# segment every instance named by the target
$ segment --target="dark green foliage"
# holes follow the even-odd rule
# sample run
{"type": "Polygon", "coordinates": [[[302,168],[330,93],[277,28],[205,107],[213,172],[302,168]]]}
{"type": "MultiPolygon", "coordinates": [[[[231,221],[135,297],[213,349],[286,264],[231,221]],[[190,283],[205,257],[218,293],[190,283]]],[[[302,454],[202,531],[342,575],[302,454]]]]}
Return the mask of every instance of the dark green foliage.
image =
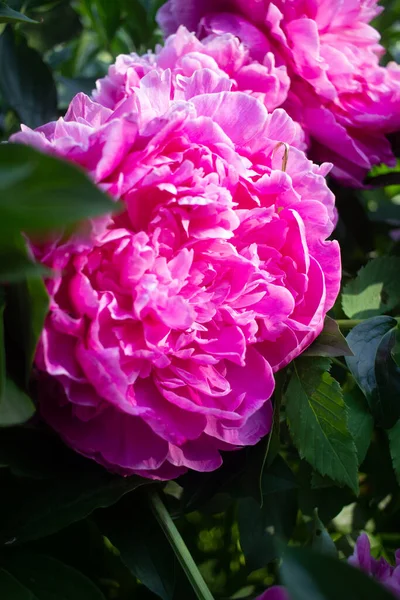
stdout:
{"type": "Polygon", "coordinates": [[[387,428],[393,427],[400,416],[400,405],[398,401],[400,390],[400,369],[394,360],[391,352],[395,344],[397,323],[394,318],[382,316],[372,318],[357,325],[346,338],[353,353],[353,357],[346,357],[346,361],[356,381],[366,398],[377,424],[387,428]]]}
{"type": "MultiPolygon", "coordinates": [[[[220,599],[253,599],[273,583],[285,583],[292,600],[390,600],[389,593],[342,560],[352,553],[355,539],[362,529],[371,533],[373,554],[391,559],[400,542],[400,244],[388,235],[399,224],[400,168],[376,167],[370,174],[371,189],[355,191],[330,182],[338,200],[339,222],[334,235],[340,241],[343,264],[343,290],[320,335],[296,362],[276,375],[273,429],[257,446],[225,454],[223,466],[214,473],[189,473],[171,484],[109,474],[103,468],[69,450],[41,421],[32,362],[49,303],[44,280],[53,274],[36,263],[24,240],[27,232],[40,242],[51,229],[66,237],[84,220],[118,208],[78,168],[24,146],[0,144],[0,600],[165,600],[220,599]]],[[[162,40],[154,19],[161,0],[10,0],[0,3],[0,141],[6,141],[22,122],[33,128],[62,115],[75,93],[91,91],[119,53],[144,52],[162,40]]],[[[375,20],[392,60],[399,57],[400,1],[386,0],[387,10],[375,20]]],[[[390,137],[399,157],[399,134],[390,137]]]]}
{"type": "Polygon", "coordinates": [[[285,554],[282,569],[282,578],[289,591],[291,600],[335,600],[339,599],[346,600],[388,600],[393,598],[391,594],[364,573],[321,553],[312,552],[306,549],[289,548],[285,554]]]}

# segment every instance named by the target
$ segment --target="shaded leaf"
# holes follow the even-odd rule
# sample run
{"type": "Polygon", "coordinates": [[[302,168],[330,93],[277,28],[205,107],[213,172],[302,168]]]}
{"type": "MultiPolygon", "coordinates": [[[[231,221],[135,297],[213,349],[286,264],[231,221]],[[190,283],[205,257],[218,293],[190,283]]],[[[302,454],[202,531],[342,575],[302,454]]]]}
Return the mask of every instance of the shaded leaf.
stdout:
{"type": "Polygon", "coordinates": [[[400,325],[399,322],[395,331],[395,339],[394,344],[391,351],[392,357],[396,364],[400,367],[400,325]]]}
{"type": "Polygon", "coordinates": [[[345,286],[342,297],[342,304],[345,314],[352,319],[366,319],[384,314],[393,309],[400,303],[400,278],[397,276],[400,271],[400,257],[381,257],[373,260],[360,270],[356,278],[345,286]]]}
{"type": "Polygon", "coordinates": [[[301,457],[306,459],[321,475],[326,475],[340,484],[347,484],[356,494],[358,489],[357,458],[357,451],[348,426],[347,412],[339,384],[329,374],[330,363],[328,359],[300,359],[294,363],[294,373],[291,378],[286,393],[286,412],[290,431],[294,442],[299,451],[301,457]]]}
{"type": "Polygon", "coordinates": [[[393,596],[386,589],[360,570],[350,566],[344,562],[325,555],[310,551],[309,549],[289,547],[286,551],[281,569],[281,575],[284,583],[288,590],[291,600],[393,600],[393,596]]]}
{"type": "Polygon", "coordinates": [[[8,427],[23,424],[31,418],[35,412],[35,407],[32,401],[11,379],[6,378],[4,393],[0,403],[0,427],[8,427]]]}
{"type": "Polygon", "coordinates": [[[115,1],[111,2],[108,0],[93,0],[94,5],[101,22],[101,24],[106,34],[108,40],[112,41],[120,23],[121,15],[121,10],[120,3],[115,1]]]}
{"type": "Polygon", "coordinates": [[[4,327],[4,321],[5,299],[4,289],[0,286],[0,412],[1,410],[1,405],[6,385],[6,357],[5,350],[4,327]]]}
{"type": "Polygon", "coordinates": [[[23,477],[37,479],[44,479],[57,476],[62,470],[60,465],[66,462],[68,456],[71,451],[65,447],[59,438],[47,430],[31,428],[22,428],[16,427],[2,430],[0,436],[0,464],[9,468],[12,473],[18,477],[23,477]]]}
{"type": "Polygon", "coordinates": [[[131,502],[122,501],[110,510],[100,514],[97,521],[101,530],[118,550],[123,562],[133,574],[137,578],[150,590],[164,600],[172,600],[174,594],[177,564],[175,556],[166,538],[150,510],[144,502],[136,503],[133,507],[131,502]]]}
{"type": "Polygon", "coordinates": [[[37,554],[16,554],[12,560],[7,560],[5,566],[8,573],[24,588],[31,593],[25,600],[34,600],[105,600],[104,596],[91,580],[75,569],[51,557],[37,554]]]}
{"type": "Polygon", "coordinates": [[[48,294],[42,279],[30,278],[7,287],[5,319],[8,343],[7,348],[9,358],[14,357],[11,361],[13,369],[11,373],[14,379],[20,383],[21,387],[27,384],[29,378],[34,355],[47,313],[49,304],[48,294]]]}
{"type": "Polygon", "coordinates": [[[30,127],[34,128],[57,118],[57,93],[55,83],[50,69],[43,61],[39,53],[28,46],[24,38],[16,35],[8,25],[0,37],[0,88],[4,99],[11,108],[15,111],[22,122],[30,127]]]}
{"type": "Polygon", "coordinates": [[[321,333],[311,345],[303,354],[303,356],[312,356],[335,357],[352,355],[352,353],[345,338],[341,332],[335,320],[327,316],[325,318],[323,331],[321,333]]]}
{"type": "Polygon", "coordinates": [[[315,509],[314,516],[312,541],[311,546],[314,552],[337,558],[338,554],[336,547],[332,539],[318,515],[318,511],[319,510],[315,509]]]}
{"type": "Polygon", "coordinates": [[[391,457],[394,471],[395,471],[396,477],[400,486],[400,420],[387,432],[388,434],[389,444],[391,457]]]}
{"type": "MultiPolygon", "coordinates": [[[[355,500],[355,497],[348,487],[338,488],[337,486],[312,488],[309,479],[302,484],[299,494],[299,506],[303,514],[313,517],[315,508],[317,508],[321,519],[324,523],[328,523],[339,514],[343,507],[348,505],[355,500]]],[[[315,484],[315,478],[313,480],[315,484]]]]}
{"type": "Polygon", "coordinates": [[[364,394],[376,422],[384,428],[391,428],[400,416],[400,405],[398,401],[398,396],[400,392],[400,370],[392,358],[391,352],[395,342],[395,329],[397,325],[396,320],[390,317],[380,316],[368,320],[354,327],[347,337],[349,345],[353,352],[354,357],[346,357],[347,364],[360,388],[364,394]]]}
{"type": "Polygon", "coordinates": [[[261,501],[260,484],[260,476],[263,471],[268,441],[267,436],[254,446],[245,448],[238,452],[225,454],[223,463],[219,469],[215,471],[202,473],[191,471],[179,478],[179,484],[183,489],[180,499],[180,514],[194,511],[208,505],[215,495],[239,497],[252,495],[260,505],[261,501]]]}
{"type": "Polygon", "coordinates": [[[0,597],[6,600],[35,600],[31,592],[9,573],[3,569],[0,568],[0,597]]]}
{"type": "Polygon", "coordinates": [[[77,466],[68,473],[62,471],[60,478],[28,483],[26,480],[7,489],[0,499],[0,509],[9,513],[9,518],[0,524],[0,542],[7,545],[18,544],[43,537],[58,531],[70,524],[85,518],[96,509],[110,506],[117,502],[121,497],[148,482],[137,477],[124,478],[111,475],[103,469],[90,465],[90,469],[86,470],[77,466]]]}
{"type": "Polygon", "coordinates": [[[116,209],[117,205],[98,189],[80,169],[71,164],[52,156],[45,155],[30,147],[19,144],[2,144],[0,148],[0,234],[9,235],[17,230],[32,232],[64,227],[85,218],[96,216],[116,209]]]}
{"type": "Polygon", "coordinates": [[[311,476],[311,480],[310,481],[312,489],[316,489],[327,488],[335,486],[335,482],[330,478],[329,477],[320,475],[317,471],[313,471],[311,476]]]}
{"type": "Polygon", "coordinates": [[[245,556],[248,568],[252,570],[264,567],[270,562],[279,556],[279,549],[275,542],[277,534],[289,540],[296,522],[297,508],[297,485],[293,473],[281,457],[278,456],[270,468],[264,471],[262,478],[262,487],[263,499],[262,508],[254,497],[247,497],[239,499],[238,506],[238,521],[241,547],[245,556]]]}
{"type": "Polygon", "coordinates": [[[348,425],[357,449],[358,459],[359,466],[363,461],[367,453],[372,437],[374,426],[374,421],[364,397],[357,386],[350,392],[344,393],[344,398],[348,411],[348,425]]]}
{"type": "Polygon", "coordinates": [[[12,283],[23,280],[24,278],[50,276],[50,271],[41,265],[30,261],[26,256],[12,252],[9,253],[0,251],[0,283],[12,283]]]}
{"type": "Polygon", "coordinates": [[[37,24],[38,22],[31,19],[24,14],[14,10],[1,1],[0,3],[0,23],[11,23],[11,24],[20,22],[25,23],[37,24]]]}
{"type": "Polygon", "coordinates": [[[136,44],[144,43],[149,39],[150,35],[148,24],[148,15],[145,8],[140,1],[138,2],[133,2],[130,0],[121,0],[123,9],[126,11],[127,15],[126,27],[130,35],[136,44]]]}
{"type": "Polygon", "coordinates": [[[15,237],[8,237],[0,240],[0,283],[12,283],[23,280],[24,278],[49,276],[52,272],[43,266],[32,261],[28,254],[25,241],[20,233],[16,233],[15,237]]]}
{"type": "Polygon", "coordinates": [[[84,77],[70,78],[58,75],[57,78],[59,93],[59,108],[67,110],[68,107],[74,96],[80,92],[82,92],[90,96],[95,86],[96,82],[95,78],[86,78],[84,77]]]}
{"type": "Polygon", "coordinates": [[[280,445],[280,413],[284,390],[288,379],[288,371],[284,369],[274,375],[275,381],[275,388],[272,400],[273,404],[273,418],[271,428],[268,435],[255,446],[247,449],[247,463],[242,476],[235,486],[235,490],[231,493],[236,494],[240,497],[252,496],[262,507],[263,501],[263,479],[264,471],[272,465],[279,453],[280,445]]]}

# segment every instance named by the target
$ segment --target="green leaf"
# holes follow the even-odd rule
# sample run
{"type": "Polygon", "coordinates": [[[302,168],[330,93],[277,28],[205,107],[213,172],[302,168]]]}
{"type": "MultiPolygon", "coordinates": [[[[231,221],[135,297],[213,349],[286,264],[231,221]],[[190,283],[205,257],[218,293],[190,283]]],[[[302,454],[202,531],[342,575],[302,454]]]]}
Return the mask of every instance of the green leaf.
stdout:
{"type": "Polygon", "coordinates": [[[239,481],[235,483],[235,489],[232,493],[241,497],[251,496],[257,501],[261,508],[263,504],[263,479],[264,471],[273,464],[280,450],[280,412],[283,399],[283,394],[288,378],[288,373],[287,369],[283,369],[274,375],[275,381],[275,388],[272,400],[273,404],[273,416],[271,428],[268,435],[264,438],[256,445],[247,449],[247,462],[242,476],[239,481]]]}
{"type": "Polygon", "coordinates": [[[83,172],[73,165],[52,156],[45,155],[30,147],[19,144],[2,144],[0,148],[0,235],[10,235],[17,231],[43,231],[56,228],[63,228],[85,218],[92,217],[115,210],[118,206],[95,186],[83,172]]]}
{"type": "Polygon", "coordinates": [[[6,386],[6,357],[5,350],[4,327],[4,320],[5,300],[4,289],[0,286],[0,413],[1,411],[1,404],[3,399],[6,386]]]}
{"type": "Polygon", "coordinates": [[[101,22],[101,24],[106,34],[108,40],[110,43],[113,39],[118,28],[120,24],[121,18],[121,8],[119,2],[111,2],[108,0],[93,0],[93,4],[94,4],[101,22]]]}
{"type": "Polygon", "coordinates": [[[322,487],[314,488],[316,477],[312,476],[303,483],[299,492],[299,507],[303,514],[313,517],[315,508],[318,508],[320,518],[325,523],[329,522],[338,515],[343,508],[355,501],[355,497],[348,487],[339,488],[335,485],[328,487],[322,487]]]}
{"type": "Polygon", "coordinates": [[[387,432],[389,441],[390,452],[392,460],[393,468],[395,472],[397,480],[400,486],[400,420],[387,432]]]}
{"type": "MultiPolygon", "coordinates": [[[[269,438],[267,436],[254,446],[250,446],[237,453],[227,453],[224,457],[223,464],[218,470],[210,472],[200,472],[190,471],[179,479],[179,484],[183,489],[180,498],[180,514],[187,513],[202,509],[206,505],[208,510],[215,497],[221,499],[226,498],[228,502],[235,498],[252,496],[257,500],[258,504],[262,504],[261,481],[264,468],[273,463],[272,452],[267,452],[269,444],[269,438]]],[[[280,387],[278,382],[282,380],[283,370],[278,375],[275,391],[280,387]]],[[[275,408],[277,398],[274,394],[275,408]]],[[[274,419],[276,414],[275,410],[274,419]]]]}
{"type": "MultiPolygon", "coordinates": [[[[75,569],[51,557],[33,553],[31,554],[18,554],[12,559],[6,561],[5,568],[10,575],[24,588],[31,594],[25,600],[62,600],[105,600],[104,596],[91,580],[75,569]]],[[[12,596],[8,599],[13,600],[12,596]]]]}
{"type": "Polygon", "coordinates": [[[18,282],[26,278],[50,276],[51,272],[40,264],[32,262],[32,261],[22,254],[18,254],[11,251],[9,252],[0,250],[0,283],[11,283],[18,282]]]}
{"type": "Polygon", "coordinates": [[[143,6],[141,2],[133,2],[130,0],[121,0],[122,7],[127,12],[127,18],[125,24],[127,30],[129,34],[134,41],[135,45],[139,45],[147,42],[151,34],[149,30],[148,18],[148,14],[145,7],[143,6]]]}
{"type": "Polygon", "coordinates": [[[392,357],[399,368],[400,366],[400,325],[399,322],[395,331],[395,340],[391,352],[392,357]]]}
{"type": "Polygon", "coordinates": [[[341,332],[335,320],[327,316],[325,316],[324,328],[321,333],[311,345],[303,354],[303,356],[312,356],[335,357],[352,355],[352,353],[345,338],[341,332]]]}
{"type": "Polygon", "coordinates": [[[37,24],[38,22],[31,19],[22,13],[16,11],[11,8],[4,3],[0,1],[0,23],[9,23],[13,24],[22,22],[23,23],[37,24]]]}
{"type": "Polygon", "coordinates": [[[132,511],[132,503],[128,497],[129,502],[119,502],[116,506],[101,513],[97,521],[100,529],[118,550],[122,561],[138,580],[155,594],[164,600],[172,600],[174,594],[177,564],[175,557],[166,538],[146,503],[135,503],[135,507],[132,511]]]}
{"type": "Polygon", "coordinates": [[[310,481],[311,487],[313,489],[319,489],[324,488],[324,489],[335,486],[335,482],[330,478],[329,477],[320,475],[318,472],[314,471],[313,470],[310,481]]]}
{"type": "Polygon", "coordinates": [[[15,111],[22,122],[30,127],[34,128],[57,118],[57,93],[55,83],[50,69],[43,61],[39,53],[27,45],[25,39],[13,31],[8,25],[0,37],[0,87],[3,98],[11,108],[15,111]]]}
{"type": "Polygon", "coordinates": [[[295,526],[297,513],[297,485],[293,473],[279,454],[273,464],[262,474],[262,486],[263,500],[262,505],[253,497],[248,496],[238,500],[238,522],[240,537],[240,544],[246,559],[246,563],[250,570],[258,569],[264,567],[279,556],[279,549],[275,542],[277,534],[289,540],[295,526]]]}
{"type": "Polygon", "coordinates": [[[350,566],[346,563],[325,555],[313,552],[308,549],[290,547],[286,550],[281,570],[281,576],[292,600],[393,600],[393,596],[386,589],[360,570],[350,566]]]}
{"type": "Polygon", "coordinates": [[[364,397],[357,386],[350,392],[344,393],[344,400],[348,410],[348,425],[357,449],[358,459],[359,466],[364,460],[371,442],[374,426],[374,421],[364,397]]]}
{"type": "Polygon", "coordinates": [[[0,241],[0,283],[12,283],[20,281],[26,278],[37,277],[50,276],[51,271],[39,264],[32,261],[29,257],[25,241],[19,232],[13,237],[2,238],[0,241]]]}
{"type": "Polygon", "coordinates": [[[345,286],[342,297],[342,304],[345,314],[351,319],[366,319],[387,313],[400,304],[400,279],[398,275],[400,271],[400,257],[382,257],[373,260],[360,270],[356,278],[345,286]]]}
{"type": "Polygon", "coordinates": [[[30,591],[20,583],[9,573],[3,569],[0,569],[0,597],[6,600],[34,600],[34,598],[30,591]]]}
{"type": "Polygon", "coordinates": [[[391,353],[395,343],[397,321],[391,317],[378,316],[357,325],[347,336],[347,340],[354,355],[353,357],[346,357],[346,362],[358,385],[364,394],[377,424],[385,428],[391,428],[400,416],[400,405],[398,401],[400,390],[400,369],[393,360],[391,353]]]}
{"type": "Polygon", "coordinates": [[[348,420],[346,406],[344,402],[339,384],[329,375],[330,361],[324,358],[316,359],[305,359],[298,360],[294,364],[294,373],[291,378],[286,393],[286,412],[290,431],[294,442],[299,451],[301,457],[306,459],[321,475],[326,475],[340,484],[347,484],[356,494],[358,490],[357,453],[356,448],[348,427],[348,420]]]}
{"type": "Polygon", "coordinates": [[[0,464],[8,468],[16,477],[21,478],[44,479],[56,476],[60,473],[60,464],[65,461],[66,457],[70,451],[64,446],[60,439],[50,432],[41,429],[16,427],[11,429],[2,429],[0,437],[0,464]]]}
{"type": "Polygon", "coordinates": [[[315,509],[314,513],[313,530],[312,541],[311,546],[314,552],[337,558],[338,554],[336,547],[333,541],[321,520],[318,515],[318,509],[315,509]]]}
{"type": "Polygon", "coordinates": [[[3,493],[0,499],[0,507],[4,514],[8,513],[8,518],[0,524],[0,542],[7,545],[23,543],[30,540],[38,539],[56,532],[73,523],[85,518],[98,508],[103,508],[113,505],[124,495],[149,482],[137,477],[124,478],[111,475],[101,468],[91,464],[89,469],[81,468],[79,464],[72,467],[71,472],[61,472],[59,478],[53,478],[40,481],[24,482],[23,493],[18,485],[10,486],[3,493]]]}
{"type": "Polygon", "coordinates": [[[23,424],[31,418],[35,412],[35,407],[32,401],[11,379],[7,378],[6,380],[4,393],[0,403],[0,427],[8,427],[23,424]]]}
{"type": "Polygon", "coordinates": [[[8,355],[12,364],[10,370],[14,380],[20,383],[21,387],[28,384],[34,355],[47,313],[49,304],[48,294],[42,279],[30,278],[24,281],[8,286],[6,296],[7,304],[5,314],[6,329],[9,342],[7,346],[8,355]]]}

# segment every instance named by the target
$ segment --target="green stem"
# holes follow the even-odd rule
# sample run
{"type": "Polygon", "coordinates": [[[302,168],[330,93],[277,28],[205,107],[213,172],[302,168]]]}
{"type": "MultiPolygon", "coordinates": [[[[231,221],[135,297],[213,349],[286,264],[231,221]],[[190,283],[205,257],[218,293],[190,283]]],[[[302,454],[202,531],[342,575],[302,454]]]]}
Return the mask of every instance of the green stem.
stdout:
{"type": "Polygon", "coordinates": [[[338,366],[339,366],[347,372],[349,372],[349,370],[347,366],[342,362],[336,358],[334,357],[330,357],[330,360],[335,364],[338,366]]]}
{"type": "Polygon", "coordinates": [[[214,600],[212,595],[179,532],[166,508],[157,492],[149,492],[149,497],[152,510],[163,531],[175,553],[198,599],[199,600],[214,600]]]}
{"type": "MultiPolygon", "coordinates": [[[[367,319],[338,319],[340,320],[336,320],[336,322],[339,327],[342,331],[347,331],[353,328],[359,324],[364,322],[367,319]]],[[[400,323],[400,317],[392,317],[395,318],[398,323],[400,323]]]]}
{"type": "Polygon", "coordinates": [[[363,322],[365,320],[359,319],[345,319],[341,320],[336,320],[337,324],[341,330],[346,331],[351,329],[357,325],[363,322]]]}
{"type": "Polygon", "coordinates": [[[374,187],[384,187],[392,185],[400,185],[400,172],[391,172],[373,177],[366,177],[365,183],[374,187]]]}

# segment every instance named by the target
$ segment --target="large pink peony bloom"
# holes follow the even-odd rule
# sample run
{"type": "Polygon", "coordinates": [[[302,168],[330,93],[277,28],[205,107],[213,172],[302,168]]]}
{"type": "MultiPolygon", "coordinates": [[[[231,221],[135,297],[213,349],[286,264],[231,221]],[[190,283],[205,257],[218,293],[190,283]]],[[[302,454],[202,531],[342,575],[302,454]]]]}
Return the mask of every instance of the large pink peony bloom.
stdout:
{"type": "MultiPolygon", "coordinates": [[[[288,97],[283,105],[292,117],[302,125],[310,140],[310,155],[320,160],[328,160],[334,163],[333,175],[348,185],[359,186],[371,167],[382,162],[393,165],[395,161],[386,134],[400,129],[400,69],[395,63],[383,68],[378,64],[384,50],[379,44],[379,33],[368,24],[380,11],[375,0],[258,0],[169,0],[158,12],[158,21],[166,34],[173,33],[181,23],[197,33],[200,37],[230,32],[238,36],[249,51],[252,59],[261,63],[273,56],[278,69],[286,68],[291,81],[288,97]]],[[[261,72],[255,85],[263,86],[261,72]]]]}
{"type": "MultiPolygon", "coordinates": [[[[255,443],[270,430],[272,409],[270,399],[274,386],[273,372],[283,367],[309,345],[322,328],[325,313],[334,303],[341,279],[338,243],[326,241],[333,229],[334,199],[324,180],[330,165],[315,166],[295,147],[290,147],[286,173],[282,171],[283,145],[296,140],[297,129],[282,109],[269,113],[261,102],[245,93],[226,91],[229,79],[209,69],[198,69],[190,76],[172,76],[170,70],[148,69],[145,60],[137,80],[114,108],[108,108],[79,93],[64,118],[33,131],[25,127],[12,141],[31,144],[81,165],[101,188],[122,201],[124,211],[90,223],[70,240],[59,237],[35,251],[38,258],[56,272],[46,284],[52,301],[35,362],[42,375],[41,408],[44,417],[74,449],[117,472],[164,479],[174,478],[190,468],[201,471],[215,470],[222,462],[220,452],[255,443]]],[[[99,89],[104,101],[104,81],[99,89]]]]}

